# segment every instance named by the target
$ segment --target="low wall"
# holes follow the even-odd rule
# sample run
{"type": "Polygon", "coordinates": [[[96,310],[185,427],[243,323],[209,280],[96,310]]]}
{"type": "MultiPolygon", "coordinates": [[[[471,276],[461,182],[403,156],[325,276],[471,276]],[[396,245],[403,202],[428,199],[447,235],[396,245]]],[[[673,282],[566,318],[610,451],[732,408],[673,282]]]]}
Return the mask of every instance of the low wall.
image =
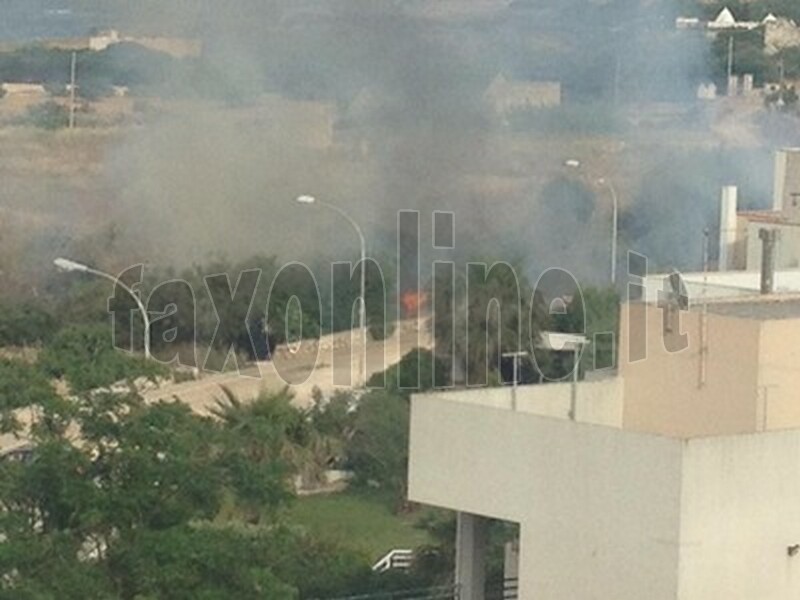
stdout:
{"type": "MultiPolygon", "coordinates": [[[[576,421],[592,424],[621,427],[623,414],[623,387],[621,378],[614,377],[597,381],[587,382],[579,382],[576,387],[576,421]]],[[[573,383],[550,383],[548,384],[517,386],[516,391],[516,411],[554,418],[568,419],[572,401],[573,383]]],[[[493,408],[512,410],[514,405],[514,389],[510,386],[497,387],[470,388],[439,392],[431,394],[440,399],[493,408]]]]}

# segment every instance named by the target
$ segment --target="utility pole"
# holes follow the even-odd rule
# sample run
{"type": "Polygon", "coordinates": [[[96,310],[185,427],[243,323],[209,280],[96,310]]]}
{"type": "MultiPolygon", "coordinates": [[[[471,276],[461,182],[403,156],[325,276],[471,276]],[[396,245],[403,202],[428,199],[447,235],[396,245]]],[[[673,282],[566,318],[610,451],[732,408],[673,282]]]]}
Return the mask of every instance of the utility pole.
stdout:
{"type": "Polygon", "coordinates": [[[75,109],[76,87],[76,64],[77,52],[73,51],[71,57],[70,82],[70,97],[69,120],[69,128],[70,130],[74,129],[75,121],[75,109]]]}
{"type": "Polygon", "coordinates": [[[734,43],[733,34],[731,33],[729,37],[728,51],[727,68],[728,88],[730,94],[730,81],[733,74],[734,43]]]}

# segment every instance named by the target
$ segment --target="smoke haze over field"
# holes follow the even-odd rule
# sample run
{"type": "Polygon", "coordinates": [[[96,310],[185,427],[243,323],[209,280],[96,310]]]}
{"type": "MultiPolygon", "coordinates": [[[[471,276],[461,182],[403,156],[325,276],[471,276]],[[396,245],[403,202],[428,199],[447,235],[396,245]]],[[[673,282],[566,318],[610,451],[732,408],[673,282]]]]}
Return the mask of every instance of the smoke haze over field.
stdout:
{"type": "MultiPolygon", "coordinates": [[[[610,200],[596,178],[607,177],[617,183],[623,212],[623,243],[652,254],[656,264],[697,267],[696,238],[715,218],[719,184],[742,182],[754,204],[769,195],[769,181],[761,175],[763,148],[744,149],[732,155],[708,134],[699,134],[715,117],[691,100],[696,83],[707,78],[707,39],[673,31],[678,2],[649,0],[479,1],[430,3],[413,0],[384,2],[283,0],[179,1],[64,0],[62,17],[76,23],[140,33],[195,36],[203,41],[206,85],[217,92],[212,100],[192,96],[140,100],[143,126],[130,129],[105,152],[101,177],[109,218],[117,230],[116,244],[138,260],[187,265],[220,254],[239,259],[256,253],[277,254],[284,260],[343,259],[355,256],[356,240],[337,216],[292,202],[298,194],[314,194],[351,212],[366,229],[372,251],[391,257],[398,209],[421,210],[422,248],[429,247],[431,210],[456,211],[456,256],[460,259],[493,258],[523,259],[532,271],[560,265],[594,281],[604,281],[608,265],[610,200]],[[565,108],[538,113],[535,126],[518,128],[493,112],[483,97],[487,86],[501,73],[510,79],[562,81],[565,108]],[[648,108],[656,101],[682,102],[670,125],[648,123],[648,108]],[[576,173],[564,169],[564,160],[578,157],[585,167],[576,173]],[[690,156],[679,171],[675,156],[690,156]]],[[[52,2],[15,3],[13,14],[54,19],[52,2]]]]}

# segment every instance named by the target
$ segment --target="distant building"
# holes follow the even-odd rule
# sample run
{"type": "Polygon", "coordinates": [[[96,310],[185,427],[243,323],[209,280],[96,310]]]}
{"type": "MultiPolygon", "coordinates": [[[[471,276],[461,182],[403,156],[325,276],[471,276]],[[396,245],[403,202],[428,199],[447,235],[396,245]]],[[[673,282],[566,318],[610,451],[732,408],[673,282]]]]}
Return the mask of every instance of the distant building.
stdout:
{"type": "Polygon", "coordinates": [[[702,23],[699,18],[677,17],[675,23],[676,29],[698,29],[702,27],[702,23]]]}
{"type": "Polygon", "coordinates": [[[762,23],[754,21],[738,21],[730,9],[725,6],[720,12],[714,20],[707,23],[707,28],[713,31],[736,30],[751,30],[759,27],[762,23]]]}
{"type": "Polygon", "coordinates": [[[772,209],[766,210],[737,212],[737,223],[735,229],[735,243],[744,248],[740,255],[743,259],[738,261],[736,266],[751,270],[760,270],[762,261],[762,244],[758,233],[763,229],[778,232],[775,264],[777,269],[791,269],[800,268],[800,148],[787,148],[776,152],[772,209]]]}
{"type": "Polygon", "coordinates": [[[529,81],[509,80],[502,74],[498,74],[487,89],[484,96],[486,100],[492,107],[497,115],[506,115],[516,110],[522,110],[532,108],[543,108],[560,106],[562,99],[561,83],[552,81],[529,81]]]}
{"type": "Polygon", "coordinates": [[[739,95],[740,87],[740,79],[738,75],[733,74],[728,77],[727,82],[727,97],[735,97],[739,95]]]}
{"type": "Polygon", "coordinates": [[[800,27],[792,20],[784,18],[777,18],[771,15],[764,21],[764,45],[765,53],[769,55],[774,55],[785,49],[800,46],[800,27]],[[767,20],[770,16],[773,19],[767,20]]]}
{"type": "Polygon", "coordinates": [[[702,83],[698,86],[697,93],[697,98],[701,100],[713,100],[717,98],[717,86],[712,81],[707,83],[702,83]]]}
{"type": "Polygon", "coordinates": [[[89,37],[89,49],[93,51],[103,51],[113,45],[120,43],[122,40],[117,30],[110,29],[89,37]]]}
{"type": "Polygon", "coordinates": [[[720,12],[714,20],[708,23],[708,29],[726,29],[735,27],[736,24],[736,20],[729,8],[725,7],[720,12]]]}
{"type": "Polygon", "coordinates": [[[117,30],[111,29],[90,37],[88,44],[91,51],[103,51],[114,45],[121,43],[129,43],[138,45],[157,52],[161,52],[177,58],[188,58],[201,56],[202,50],[202,43],[198,39],[151,36],[123,36],[117,30]]]}
{"type": "Polygon", "coordinates": [[[754,85],[754,75],[750,73],[742,74],[741,83],[741,94],[744,96],[752,96],[755,90],[754,85]]]}
{"type": "Polygon", "coordinates": [[[3,82],[0,86],[5,97],[23,97],[33,99],[41,98],[46,96],[47,92],[43,84],[34,83],[3,82]]]}

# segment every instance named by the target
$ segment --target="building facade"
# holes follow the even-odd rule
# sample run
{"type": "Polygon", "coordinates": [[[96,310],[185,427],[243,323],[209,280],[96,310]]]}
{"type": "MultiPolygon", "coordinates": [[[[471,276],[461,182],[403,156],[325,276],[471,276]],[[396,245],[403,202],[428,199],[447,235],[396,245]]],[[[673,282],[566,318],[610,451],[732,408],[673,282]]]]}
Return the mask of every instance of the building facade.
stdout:
{"type": "Polygon", "coordinates": [[[519,524],[519,549],[513,571],[519,576],[519,598],[526,600],[710,600],[788,600],[800,597],[800,401],[800,296],[766,296],[723,298],[684,309],[668,302],[635,302],[622,307],[618,371],[597,381],[488,389],[458,390],[420,395],[412,398],[409,491],[410,500],[458,511],[456,574],[462,600],[485,599],[486,527],[490,518],[519,524]]]}

